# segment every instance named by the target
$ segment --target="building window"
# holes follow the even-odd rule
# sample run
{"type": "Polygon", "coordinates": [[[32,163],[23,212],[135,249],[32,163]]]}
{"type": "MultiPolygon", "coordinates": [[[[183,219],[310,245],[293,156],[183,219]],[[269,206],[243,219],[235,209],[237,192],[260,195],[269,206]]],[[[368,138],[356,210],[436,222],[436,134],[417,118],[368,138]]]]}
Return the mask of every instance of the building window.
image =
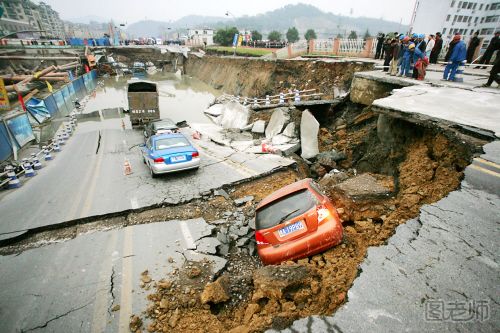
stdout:
{"type": "Polygon", "coordinates": [[[477,3],[474,3],[473,8],[474,11],[476,9],[477,3]]]}
{"type": "Polygon", "coordinates": [[[465,29],[463,33],[463,35],[466,35],[468,30],[469,29],[465,29]]]}
{"type": "Polygon", "coordinates": [[[486,11],[489,10],[489,5],[486,5],[485,9],[486,11]]]}
{"type": "Polygon", "coordinates": [[[459,1],[457,8],[460,9],[462,4],[462,1],[459,1]]]}
{"type": "Polygon", "coordinates": [[[497,15],[493,16],[487,16],[485,19],[485,21],[486,23],[491,22],[497,22],[499,20],[499,16],[497,15]]]}
{"type": "Polygon", "coordinates": [[[483,6],[483,4],[480,4],[479,10],[482,10],[483,6]]]}
{"type": "Polygon", "coordinates": [[[469,2],[467,8],[468,9],[472,9],[473,5],[473,3],[471,2],[469,2]]]}
{"type": "Polygon", "coordinates": [[[453,1],[455,0],[451,1],[451,3],[450,7],[453,8],[455,4],[455,1],[453,1]]]}
{"type": "Polygon", "coordinates": [[[500,9],[500,1],[499,3],[495,3],[491,4],[490,9],[491,10],[493,10],[500,9]]]}
{"type": "Polygon", "coordinates": [[[445,35],[447,29],[445,28],[443,28],[442,33],[442,35],[445,35]]]}
{"type": "Polygon", "coordinates": [[[447,15],[446,21],[447,23],[450,19],[451,15],[447,15]]]}
{"type": "Polygon", "coordinates": [[[467,7],[468,2],[467,4],[467,2],[463,2],[462,7],[462,9],[466,9],[467,7]]]}
{"type": "Polygon", "coordinates": [[[483,23],[485,18],[483,17],[482,16],[480,23],[483,23]]]}

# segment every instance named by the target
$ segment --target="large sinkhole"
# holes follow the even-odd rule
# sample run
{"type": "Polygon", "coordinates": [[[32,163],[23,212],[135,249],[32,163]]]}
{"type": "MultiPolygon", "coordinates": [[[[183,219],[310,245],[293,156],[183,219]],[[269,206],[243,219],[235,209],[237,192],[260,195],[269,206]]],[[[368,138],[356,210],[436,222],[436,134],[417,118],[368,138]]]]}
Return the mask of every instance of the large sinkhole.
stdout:
{"type": "MultiPolygon", "coordinates": [[[[365,257],[368,247],[383,245],[399,225],[418,216],[421,205],[436,202],[460,186],[464,170],[476,153],[480,152],[485,141],[432,126],[414,124],[401,118],[393,118],[374,112],[371,108],[349,102],[333,107],[322,107],[310,110],[320,122],[319,144],[321,154],[309,164],[299,160],[296,169],[281,172],[227,189],[233,199],[252,194],[257,201],[283,186],[305,177],[316,178],[336,206],[343,221],[344,238],[341,244],[320,254],[296,261],[285,262],[277,266],[262,266],[256,254],[253,239],[242,241],[237,236],[229,239],[227,246],[218,254],[228,259],[227,265],[211,284],[195,282],[208,280],[203,271],[193,280],[180,273],[164,278],[175,283],[169,288],[156,287],[149,296],[150,303],[146,315],[148,331],[221,331],[248,332],[263,331],[269,328],[281,329],[290,325],[294,320],[311,315],[330,315],[346,301],[348,290],[359,273],[358,268],[365,257]]],[[[197,204],[202,210],[191,217],[203,216],[209,223],[225,215],[233,201],[217,196],[197,204]]],[[[155,212],[164,218],[186,218],[186,214],[162,208],[155,212]]],[[[256,205],[250,202],[238,208],[242,215],[251,217],[256,205]]],[[[252,120],[262,119],[268,120],[272,111],[255,112],[252,120]]],[[[222,231],[231,234],[231,226],[217,224],[214,236],[222,231]]],[[[300,117],[301,109],[290,110],[291,118],[300,117]]]]}

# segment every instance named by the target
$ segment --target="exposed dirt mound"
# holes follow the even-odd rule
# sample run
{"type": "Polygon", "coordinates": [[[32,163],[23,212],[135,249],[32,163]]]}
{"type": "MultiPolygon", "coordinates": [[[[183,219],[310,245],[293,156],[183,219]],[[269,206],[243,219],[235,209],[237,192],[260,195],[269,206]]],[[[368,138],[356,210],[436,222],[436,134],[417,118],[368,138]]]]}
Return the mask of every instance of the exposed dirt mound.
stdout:
{"type": "MultiPolygon", "coordinates": [[[[358,273],[358,268],[364,257],[369,246],[381,245],[391,236],[398,225],[418,215],[421,205],[437,201],[459,186],[465,166],[469,163],[474,148],[451,135],[409,124],[402,124],[404,129],[388,146],[377,137],[376,117],[357,112],[353,108],[348,112],[333,118],[321,128],[320,144],[322,152],[334,149],[345,154],[347,158],[337,165],[339,170],[333,170],[319,181],[336,206],[344,223],[344,238],[342,244],[312,257],[261,268],[257,259],[235,247],[228,257],[228,268],[216,282],[189,292],[190,301],[171,303],[168,309],[161,308],[161,301],[165,296],[165,291],[159,287],[151,297],[152,302],[146,313],[153,322],[147,329],[151,331],[186,332],[260,332],[272,327],[278,329],[288,327],[293,320],[310,315],[331,314],[345,301],[347,292],[358,273]],[[375,148],[378,158],[372,161],[366,156],[372,156],[375,148]],[[361,165],[366,173],[358,174],[357,169],[361,165]]],[[[256,200],[244,206],[250,213],[260,199],[297,179],[297,174],[289,174],[285,178],[283,174],[268,176],[264,180],[240,185],[231,195],[233,199],[252,194],[256,200]]],[[[174,288],[169,290],[177,296],[183,290],[174,288]]]]}
{"type": "Polygon", "coordinates": [[[216,88],[231,94],[252,97],[261,97],[267,94],[273,95],[281,91],[286,91],[290,89],[315,89],[324,94],[324,98],[332,98],[336,90],[348,90],[354,72],[367,70],[371,69],[373,65],[369,63],[353,62],[299,61],[251,59],[245,58],[237,59],[206,56],[202,59],[192,56],[185,63],[186,74],[192,75],[216,88]]]}

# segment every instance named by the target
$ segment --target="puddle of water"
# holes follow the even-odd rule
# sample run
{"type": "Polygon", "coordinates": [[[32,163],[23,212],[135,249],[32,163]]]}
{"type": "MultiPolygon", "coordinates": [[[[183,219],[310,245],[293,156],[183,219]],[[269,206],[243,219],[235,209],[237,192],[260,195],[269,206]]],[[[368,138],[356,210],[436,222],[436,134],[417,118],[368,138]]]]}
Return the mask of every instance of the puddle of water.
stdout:
{"type": "MultiPolygon", "coordinates": [[[[203,112],[208,106],[220,93],[208,85],[196,79],[185,76],[179,78],[171,73],[161,73],[146,77],[146,79],[152,81],[157,82],[159,91],[159,101],[161,118],[170,118],[175,122],[186,120],[187,122],[210,123],[210,119],[205,116],[203,112]]],[[[97,89],[95,96],[90,99],[85,107],[84,113],[88,113],[100,110],[120,107],[128,110],[127,94],[126,90],[127,86],[127,82],[131,77],[121,77],[111,77],[104,80],[104,86],[97,89]]]]}

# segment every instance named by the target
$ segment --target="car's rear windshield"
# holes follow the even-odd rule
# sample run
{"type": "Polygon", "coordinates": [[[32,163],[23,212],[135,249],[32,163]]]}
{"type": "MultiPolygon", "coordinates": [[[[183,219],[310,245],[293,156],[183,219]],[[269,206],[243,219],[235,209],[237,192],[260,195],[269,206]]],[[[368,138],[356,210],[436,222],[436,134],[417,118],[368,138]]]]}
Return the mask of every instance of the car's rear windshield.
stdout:
{"type": "Polygon", "coordinates": [[[171,138],[165,138],[159,139],[155,141],[155,149],[158,150],[181,147],[190,146],[190,144],[188,140],[183,137],[173,137],[171,138]]]}
{"type": "Polygon", "coordinates": [[[157,130],[158,129],[168,128],[169,129],[178,127],[171,121],[160,121],[162,122],[157,122],[153,123],[153,128],[157,130]]]}
{"type": "Polygon", "coordinates": [[[306,212],[318,203],[316,197],[307,188],[290,194],[271,203],[259,209],[256,214],[256,229],[258,230],[270,228],[306,212]]]}

